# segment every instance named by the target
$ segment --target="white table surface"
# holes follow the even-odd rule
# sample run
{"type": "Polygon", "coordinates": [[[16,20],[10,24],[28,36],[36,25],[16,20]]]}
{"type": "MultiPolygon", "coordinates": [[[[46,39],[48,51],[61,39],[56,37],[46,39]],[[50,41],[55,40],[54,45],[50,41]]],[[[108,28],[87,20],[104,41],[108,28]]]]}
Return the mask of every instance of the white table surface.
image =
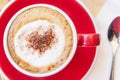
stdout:
{"type": "MultiPolygon", "coordinates": [[[[92,67],[89,71],[88,74],[81,80],[110,80],[110,76],[112,64],[113,56],[113,48],[109,41],[108,42],[107,34],[108,28],[110,24],[110,23],[113,19],[114,18],[119,15],[120,15],[120,13],[119,14],[118,10],[120,11],[120,5],[119,7],[120,0],[107,0],[103,7],[97,16],[94,20],[95,20],[98,32],[99,33],[101,34],[101,42],[99,47],[98,50],[95,60],[95,61],[92,67]]],[[[5,77],[5,75],[3,74],[1,75],[5,77]]]]}

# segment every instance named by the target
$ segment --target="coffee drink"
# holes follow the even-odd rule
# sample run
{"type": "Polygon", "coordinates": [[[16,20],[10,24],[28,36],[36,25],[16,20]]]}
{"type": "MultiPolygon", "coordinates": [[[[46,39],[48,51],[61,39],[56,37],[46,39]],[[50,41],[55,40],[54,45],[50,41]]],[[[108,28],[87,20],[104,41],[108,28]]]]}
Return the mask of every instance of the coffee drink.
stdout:
{"type": "Polygon", "coordinates": [[[73,32],[70,25],[68,20],[65,18],[63,14],[56,10],[45,6],[36,6],[26,9],[16,16],[14,20],[12,22],[9,28],[7,36],[7,42],[8,50],[14,62],[21,68],[26,71],[33,73],[46,73],[54,70],[58,68],[65,63],[71,53],[71,51],[73,48],[73,32]]]}

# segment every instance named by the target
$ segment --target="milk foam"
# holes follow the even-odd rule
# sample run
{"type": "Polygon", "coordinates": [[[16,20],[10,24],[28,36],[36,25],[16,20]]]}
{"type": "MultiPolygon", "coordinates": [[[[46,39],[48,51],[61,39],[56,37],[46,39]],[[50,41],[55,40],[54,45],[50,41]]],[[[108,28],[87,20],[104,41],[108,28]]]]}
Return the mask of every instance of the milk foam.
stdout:
{"type": "Polygon", "coordinates": [[[20,58],[28,63],[33,66],[40,67],[46,66],[52,64],[50,63],[54,63],[60,56],[61,55],[64,48],[65,39],[64,38],[64,34],[61,28],[57,25],[49,22],[45,20],[39,20],[32,22],[28,23],[21,27],[17,33],[16,34],[14,39],[15,49],[16,53],[20,58]],[[27,47],[26,45],[27,45],[26,39],[25,38],[26,36],[34,31],[38,31],[40,35],[41,34],[42,36],[43,32],[48,30],[50,26],[53,26],[54,27],[54,31],[57,37],[57,41],[51,48],[46,51],[45,51],[41,56],[39,52],[27,47]],[[43,28],[42,29],[42,30],[39,29],[43,28]]]}

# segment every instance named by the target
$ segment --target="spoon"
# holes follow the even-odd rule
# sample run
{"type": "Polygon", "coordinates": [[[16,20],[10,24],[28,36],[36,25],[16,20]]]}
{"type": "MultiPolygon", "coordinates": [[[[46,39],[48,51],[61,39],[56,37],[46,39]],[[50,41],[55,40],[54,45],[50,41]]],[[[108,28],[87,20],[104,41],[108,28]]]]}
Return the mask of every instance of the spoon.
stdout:
{"type": "Polygon", "coordinates": [[[116,50],[116,52],[114,62],[114,67],[113,71],[114,69],[113,73],[114,71],[113,75],[113,79],[116,80],[120,80],[120,17],[118,17],[114,20],[113,24],[114,30],[114,32],[117,38],[119,46],[118,44],[118,46],[116,50]]]}
{"type": "MultiPolygon", "coordinates": [[[[111,41],[112,43],[113,40],[115,35],[115,38],[117,38],[118,45],[120,45],[120,16],[119,17],[117,17],[113,20],[108,30],[108,39],[109,39],[109,41],[111,41]]],[[[120,57],[120,47],[119,46],[116,48],[115,56],[113,61],[114,63],[113,63],[112,78],[113,80],[120,80],[120,78],[118,74],[120,74],[120,60],[119,57],[120,57]],[[119,61],[118,61],[119,60],[119,61]]]]}

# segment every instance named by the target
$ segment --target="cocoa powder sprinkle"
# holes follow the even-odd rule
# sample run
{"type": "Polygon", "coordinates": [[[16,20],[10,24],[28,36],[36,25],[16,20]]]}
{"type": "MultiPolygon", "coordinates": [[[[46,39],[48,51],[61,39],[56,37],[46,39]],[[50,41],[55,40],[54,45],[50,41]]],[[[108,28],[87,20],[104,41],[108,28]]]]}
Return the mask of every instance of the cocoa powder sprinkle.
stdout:
{"type": "Polygon", "coordinates": [[[56,39],[57,40],[55,35],[55,31],[54,33],[53,28],[48,29],[46,32],[45,31],[43,35],[39,35],[38,31],[34,31],[28,35],[26,36],[27,46],[29,48],[33,48],[35,50],[39,51],[41,55],[43,53],[50,48],[51,48],[54,43],[56,43],[56,39]]]}

